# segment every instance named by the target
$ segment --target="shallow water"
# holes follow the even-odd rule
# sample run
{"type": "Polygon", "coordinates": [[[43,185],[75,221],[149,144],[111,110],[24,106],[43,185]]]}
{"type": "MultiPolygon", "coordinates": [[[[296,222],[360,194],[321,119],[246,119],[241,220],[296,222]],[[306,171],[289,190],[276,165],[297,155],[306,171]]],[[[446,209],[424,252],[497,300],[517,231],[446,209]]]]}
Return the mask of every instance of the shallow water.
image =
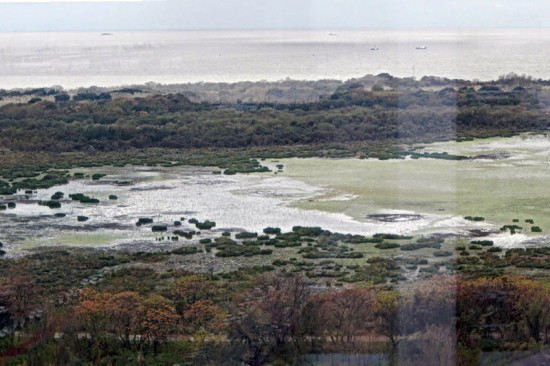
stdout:
{"type": "MultiPolygon", "coordinates": [[[[495,230],[506,224],[513,224],[512,219],[520,219],[519,225],[527,229],[520,235],[499,234],[490,236],[498,244],[504,246],[514,246],[521,242],[540,246],[541,235],[534,235],[529,232],[530,225],[523,221],[530,218],[545,231],[550,229],[550,165],[547,158],[550,147],[550,138],[545,135],[522,135],[511,138],[497,138],[458,143],[454,142],[442,142],[428,145],[423,150],[429,152],[446,152],[453,154],[473,156],[484,155],[479,159],[456,161],[428,159],[415,160],[411,159],[386,161],[349,159],[339,160],[304,159],[290,159],[286,161],[286,176],[333,190],[335,196],[344,195],[355,198],[345,201],[325,199],[297,203],[299,207],[306,209],[319,209],[331,212],[342,212],[358,220],[364,219],[366,214],[389,214],[396,210],[427,215],[450,215],[451,219],[437,221],[434,225],[447,229],[442,223],[447,223],[458,231],[464,228],[460,216],[482,216],[486,218],[485,227],[495,230]]],[[[428,232],[436,229],[433,225],[428,228],[428,232]]]]}
{"type": "MultiPolygon", "coordinates": [[[[425,159],[414,160],[302,159],[283,160],[284,172],[276,175],[272,173],[229,176],[214,175],[209,168],[186,167],[166,168],[132,167],[121,168],[109,167],[85,170],[89,173],[102,172],[109,175],[99,181],[81,180],[39,192],[29,200],[18,202],[17,207],[0,213],[0,241],[7,243],[9,252],[15,254],[40,246],[66,245],[104,247],[122,245],[126,248],[149,249],[162,234],[152,233],[150,226],[135,227],[138,217],[152,217],[157,224],[171,225],[182,217],[213,220],[218,224],[214,231],[231,230],[261,231],[264,227],[275,226],[290,231],[293,225],[318,226],[334,232],[370,235],[375,233],[476,235],[474,231],[491,234],[487,237],[504,247],[546,245],[547,239],[545,232],[550,229],[550,166],[547,161],[550,148],[550,137],[539,135],[489,139],[458,143],[435,143],[425,147],[424,151],[442,151],[473,156],[485,155],[479,159],[456,161],[425,159]],[[86,194],[102,200],[98,205],[84,204],[66,199],[62,200],[62,208],[54,210],[36,204],[38,200],[46,200],[57,191],[86,194]],[[516,217],[526,230],[515,235],[497,231],[502,225],[511,224],[516,217]],[[530,225],[523,221],[529,217],[544,231],[536,235],[529,232],[530,225]],[[486,222],[473,222],[463,219],[467,216],[485,216],[486,222]],[[132,181],[130,186],[121,186],[114,183],[123,180],[132,181]],[[75,219],[80,215],[89,216],[89,221],[79,222],[75,219]],[[52,217],[57,212],[67,213],[65,218],[52,217]],[[120,198],[115,201],[107,199],[112,193],[120,198]]],[[[184,223],[182,230],[194,230],[191,225],[184,223]]],[[[211,232],[204,232],[203,237],[212,236],[211,232]]]]}

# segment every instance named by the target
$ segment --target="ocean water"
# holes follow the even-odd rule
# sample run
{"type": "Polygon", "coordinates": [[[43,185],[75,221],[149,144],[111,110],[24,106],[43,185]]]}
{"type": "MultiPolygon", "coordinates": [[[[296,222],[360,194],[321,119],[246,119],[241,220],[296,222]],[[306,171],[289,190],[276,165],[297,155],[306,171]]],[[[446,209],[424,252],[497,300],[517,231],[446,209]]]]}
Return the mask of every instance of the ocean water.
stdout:
{"type": "Polygon", "coordinates": [[[226,82],[267,80],[274,81],[290,78],[300,80],[345,79],[384,72],[400,77],[430,75],[469,79],[489,80],[510,72],[546,79],[550,79],[550,47],[550,29],[452,29],[404,30],[222,31],[124,32],[105,35],[95,32],[53,33],[0,33],[0,88],[36,87],[60,85],[66,88],[85,86],[115,86],[147,83],[226,82]]]}

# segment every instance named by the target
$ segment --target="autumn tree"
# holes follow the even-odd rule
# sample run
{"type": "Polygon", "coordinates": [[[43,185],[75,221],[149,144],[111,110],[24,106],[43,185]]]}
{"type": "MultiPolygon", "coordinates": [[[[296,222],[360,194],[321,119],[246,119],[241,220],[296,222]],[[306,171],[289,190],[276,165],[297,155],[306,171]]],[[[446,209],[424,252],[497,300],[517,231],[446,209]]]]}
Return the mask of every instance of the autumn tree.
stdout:
{"type": "Polygon", "coordinates": [[[280,352],[290,340],[296,347],[300,347],[300,340],[303,311],[311,295],[311,288],[303,275],[268,274],[260,277],[253,290],[245,294],[244,298],[235,305],[235,315],[232,320],[231,329],[233,340],[248,345],[248,362],[254,365],[259,364],[266,351],[280,352]]]}
{"type": "Polygon", "coordinates": [[[8,310],[15,327],[19,327],[23,325],[26,316],[37,307],[40,299],[41,290],[32,277],[27,275],[17,275],[11,278],[0,279],[0,304],[3,304],[8,310]]]}
{"type": "Polygon", "coordinates": [[[318,315],[316,321],[320,322],[321,333],[320,336],[325,337],[329,337],[333,342],[348,343],[353,343],[356,336],[365,332],[368,324],[374,319],[375,303],[375,291],[370,288],[359,288],[355,289],[347,289],[340,291],[329,292],[314,299],[316,304],[315,310],[318,315]]]}
{"type": "Polygon", "coordinates": [[[375,308],[376,319],[375,322],[375,328],[378,333],[388,338],[393,348],[396,348],[399,342],[399,337],[401,333],[401,326],[399,317],[400,307],[400,298],[399,293],[391,290],[381,290],[376,293],[375,308]]]}
{"type": "Polygon", "coordinates": [[[179,315],[183,315],[190,305],[201,300],[212,300],[218,295],[219,291],[215,283],[203,275],[198,274],[196,275],[191,275],[180,278],[171,286],[168,296],[174,301],[176,311],[179,315]]]}
{"type": "Polygon", "coordinates": [[[167,341],[168,337],[176,328],[177,322],[179,318],[174,308],[169,300],[159,295],[153,295],[142,301],[139,323],[139,329],[143,339],[152,344],[154,353],[157,354],[159,345],[167,341]]]}

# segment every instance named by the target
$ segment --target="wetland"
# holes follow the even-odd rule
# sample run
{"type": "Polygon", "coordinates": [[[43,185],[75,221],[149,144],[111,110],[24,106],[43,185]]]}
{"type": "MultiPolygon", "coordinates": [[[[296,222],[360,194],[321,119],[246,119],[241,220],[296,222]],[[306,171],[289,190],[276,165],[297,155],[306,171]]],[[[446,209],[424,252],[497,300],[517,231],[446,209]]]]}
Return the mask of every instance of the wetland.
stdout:
{"type": "Polygon", "coordinates": [[[2,92],[0,151],[0,365],[77,364],[157,364],[254,365],[338,362],[394,364],[450,364],[473,365],[517,359],[545,360],[550,335],[549,286],[550,271],[549,162],[548,82],[515,75],[484,83],[428,77],[417,80],[381,74],[339,84],[333,94],[306,103],[213,103],[193,101],[181,94],[102,90],[100,94],[44,89],[2,92]],[[28,103],[11,100],[22,95],[31,98],[28,103]]]}

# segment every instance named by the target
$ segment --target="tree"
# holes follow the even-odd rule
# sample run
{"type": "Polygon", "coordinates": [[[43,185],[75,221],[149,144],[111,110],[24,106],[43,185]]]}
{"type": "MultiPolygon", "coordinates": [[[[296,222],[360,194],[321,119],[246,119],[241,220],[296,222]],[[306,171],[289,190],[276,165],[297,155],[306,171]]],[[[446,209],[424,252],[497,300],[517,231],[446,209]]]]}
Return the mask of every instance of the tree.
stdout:
{"type": "Polygon", "coordinates": [[[173,299],[177,313],[182,316],[189,306],[198,301],[209,299],[211,300],[216,297],[219,292],[217,286],[204,275],[188,275],[190,276],[183,277],[176,281],[172,286],[170,290],[169,296],[173,299]]]}
{"type": "Polygon", "coordinates": [[[26,315],[38,305],[40,297],[41,289],[36,284],[34,279],[30,276],[26,275],[16,275],[16,276],[0,282],[0,304],[4,304],[8,310],[16,328],[23,325],[26,315]]]}
{"type": "Polygon", "coordinates": [[[388,338],[393,348],[396,348],[399,342],[399,338],[401,329],[399,319],[399,295],[397,292],[389,290],[382,290],[377,293],[375,305],[375,312],[376,316],[375,327],[380,334],[388,338]]]}
{"type": "Polygon", "coordinates": [[[244,298],[237,302],[235,309],[235,315],[232,319],[230,331],[233,341],[239,343],[247,344],[247,362],[253,365],[260,364],[267,351],[278,353],[286,346],[290,339],[298,349],[300,344],[303,311],[311,296],[311,290],[304,276],[298,275],[267,274],[259,278],[254,289],[244,295],[244,298]]]}
{"type": "Polygon", "coordinates": [[[330,337],[334,342],[347,343],[353,343],[356,336],[365,331],[366,325],[374,319],[375,303],[375,297],[374,290],[369,288],[361,288],[357,289],[348,289],[328,293],[315,298],[316,308],[319,324],[322,330],[321,337],[330,337]]]}
{"type": "Polygon", "coordinates": [[[142,307],[141,316],[139,320],[139,328],[143,338],[153,345],[153,350],[156,355],[161,344],[167,341],[169,334],[173,332],[176,328],[177,321],[179,317],[176,313],[175,308],[171,305],[169,300],[159,295],[154,295],[142,301],[142,307]]]}

